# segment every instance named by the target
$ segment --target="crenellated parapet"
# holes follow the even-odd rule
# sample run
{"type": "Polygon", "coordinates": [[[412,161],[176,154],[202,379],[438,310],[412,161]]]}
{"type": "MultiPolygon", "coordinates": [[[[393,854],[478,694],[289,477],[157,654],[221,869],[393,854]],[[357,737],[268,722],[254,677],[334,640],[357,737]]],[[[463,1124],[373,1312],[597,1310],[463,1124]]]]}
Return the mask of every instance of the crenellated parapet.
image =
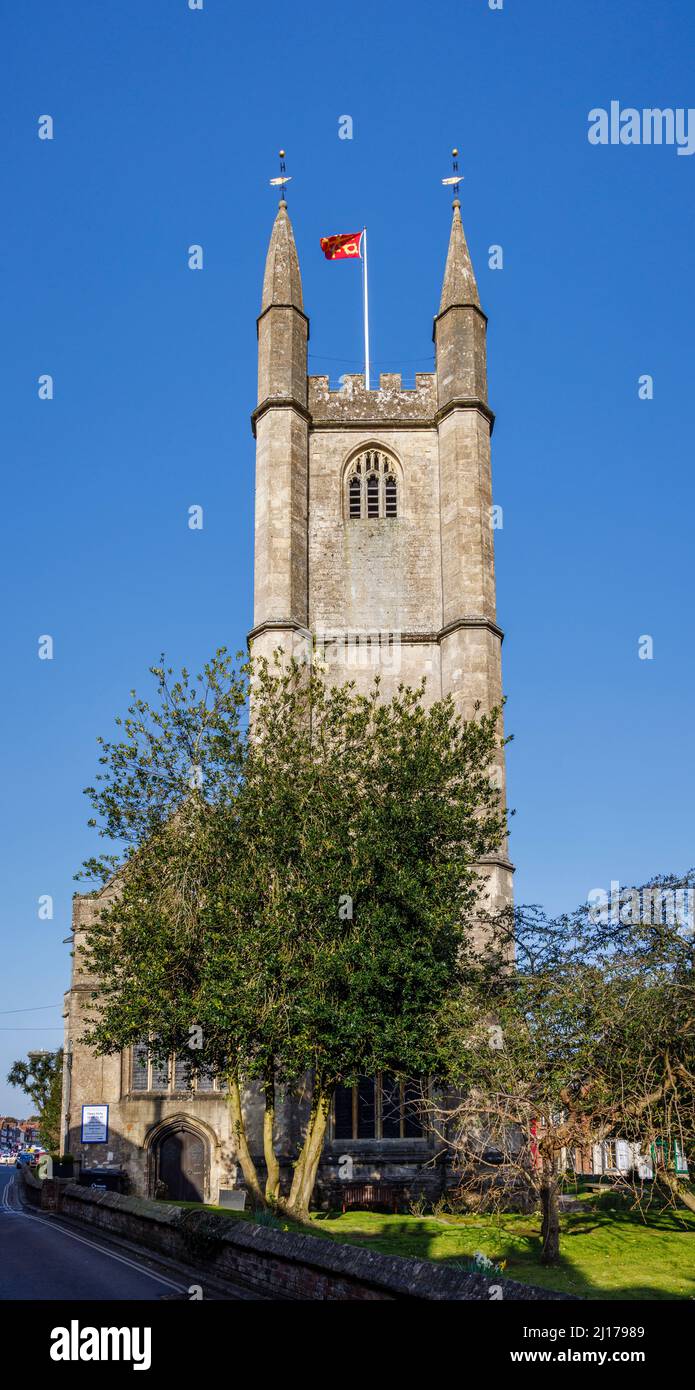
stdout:
{"type": "Polygon", "coordinates": [[[370,423],[390,424],[401,428],[409,423],[425,426],[434,426],[437,404],[436,377],[434,373],[420,373],[416,375],[414,388],[403,387],[401,373],[381,373],[379,381],[379,389],[366,391],[364,375],[345,375],[340,390],[331,390],[328,376],[309,377],[308,406],[314,428],[323,426],[346,427],[370,423]]]}

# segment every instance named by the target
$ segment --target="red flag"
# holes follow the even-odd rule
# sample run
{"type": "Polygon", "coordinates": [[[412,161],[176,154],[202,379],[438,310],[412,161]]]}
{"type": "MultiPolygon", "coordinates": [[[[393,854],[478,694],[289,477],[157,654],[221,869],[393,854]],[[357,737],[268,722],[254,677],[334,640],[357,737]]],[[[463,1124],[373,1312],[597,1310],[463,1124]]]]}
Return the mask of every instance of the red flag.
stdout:
{"type": "Polygon", "coordinates": [[[326,259],[331,260],[361,257],[361,244],[362,232],[346,234],[339,234],[320,239],[320,244],[326,259]]]}

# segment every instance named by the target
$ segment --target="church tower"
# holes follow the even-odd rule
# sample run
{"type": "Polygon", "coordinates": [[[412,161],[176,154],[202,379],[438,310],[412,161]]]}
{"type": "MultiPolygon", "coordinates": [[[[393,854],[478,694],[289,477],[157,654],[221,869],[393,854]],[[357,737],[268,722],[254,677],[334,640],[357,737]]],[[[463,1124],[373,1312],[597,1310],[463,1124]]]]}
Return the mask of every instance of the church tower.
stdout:
{"type": "MultiPolygon", "coordinates": [[[[490,441],[494,418],[487,401],[486,324],[462,223],[459,199],[455,199],[441,299],[434,323],[435,372],[416,374],[414,389],[403,388],[399,373],[382,373],[377,390],[366,391],[363,375],[346,375],[340,390],[331,391],[328,377],[307,375],[308,320],[304,312],[298,257],[285,201],[280,202],[268,249],[258,330],[258,404],[252,418],[256,442],[254,626],[249,638],[252,653],[270,658],[277,647],[301,657],[318,650],[335,681],[353,680],[366,690],[378,670],[387,698],[400,681],[416,686],[425,675],[430,700],[451,694],[462,717],[472,718],[477,701],[485,711],[502,702],[501,631],[496,621],[490,441]]],[[[512,901],[512,867],[502,850],[483,864],[492,907],[512,901]]],[[[504,754],[500,749],[498,775],[502,797],[505,790],[504,754]]]]}
{"type": "MultiPolygon", "coordinates": [[[[400,682],[417,686],[424,675],[430,700],[451,694],[463,718],[501,704],[501,632],[496,622],[490,457],[493,417],[486,398],[486,327],[456,198],[440,304],[434,323],[435,372],[417,374],[414,389],[403,388],[400,374],[381,374],[378,390],[366,391],[362,375],[346,376],[340,390],[331,391],[328,378],[307,376],[308,320],[304,311],[299,263],[285,201],[278,208],[267,258],[258,328],[258,404],[252,418],[257,443],[254,626],[249,639],[252,653],[271,657],[278,647],[303,659],[319,650],[333,679],[369,689],[378,670],[387,697],[400,682]]],[[[85,933],[118,886],[114,881],[99,897],[74,897],[72,982],[66,998],[62,1149],[78,1157],[84,1168],[105,1164],[124,1173],[135,1193],[217,1203],[222,1193],[241,1184],[237,1139],[222,1082],[216,1077],[199,1078],[191,1090],[182,1058],[155,1059],[144,1041],[108,1057],[95,1056],[83,1040],[85,1017],[99,981],[83,974],[85,933]],[[91,1137],[84,1122],[97,1106],[104,1137],[91,1137]]],[[[339,1164],[347,1146],[359,1182],[394,1181],[403,1192],[442,1191],[435,1140],[408,1118],[406,1082],[380,1075],[337,1090],[316,1190],[323,1206],[340,1204],[339,1164]]],[[[492,907],[512,902],[512,867],[502,850],[482,863],[492,907]]],[[[245,1102],[252,1154],[263,1154],[262,1114],[252,1087],[245,1102]]],[[[287,1180],[299,1124],[299,1108],[288,1108],[281,1156],[287,1180]]],[[[504,796],[504,753],[499,749],[499,787],[504,796]]]]}

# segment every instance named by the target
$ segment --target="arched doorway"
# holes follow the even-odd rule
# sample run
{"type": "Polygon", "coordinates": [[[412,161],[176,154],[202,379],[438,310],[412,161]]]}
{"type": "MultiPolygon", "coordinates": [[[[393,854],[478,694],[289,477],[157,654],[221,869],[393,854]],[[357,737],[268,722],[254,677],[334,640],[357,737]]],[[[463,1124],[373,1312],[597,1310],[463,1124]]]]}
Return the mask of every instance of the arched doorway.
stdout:
{"type": "Polygon", "coordinates": [[[206,1140],[199,1131],[182,1120],[165,1127],[157,1136],[154,1146],[154,1165],[155,1193],[172,1200],[204,1202],[209,1184],[209,1148],[206,1140]]]}

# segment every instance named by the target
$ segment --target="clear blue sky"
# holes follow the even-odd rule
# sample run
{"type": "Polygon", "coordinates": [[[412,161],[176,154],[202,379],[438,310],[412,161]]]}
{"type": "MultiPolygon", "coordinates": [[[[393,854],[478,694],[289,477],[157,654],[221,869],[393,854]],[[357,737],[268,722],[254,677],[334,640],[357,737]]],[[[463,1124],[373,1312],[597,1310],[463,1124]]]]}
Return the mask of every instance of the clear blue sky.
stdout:
{"type": "Polygon", "coordinates": [[[453,143],[462,150],[464,219],[489,323],[489,364],[495,501],[504,507],[504,530],[497,533],[498,613],[504,630],[510,782],[518,900],[570,908],[592,888],[691,865],[693,852],[692,619],[693,192],[695,160],[667,147],[589,145],[587,114],[594,106],[695,107],[693,0],[507,0],[498,13],[484,0],[401,1],[397,6],[246,5],[214,0],[191,12],[186,0],[36,1],[6,6],[2,23],[3,251],[2,403],[4,624],[0,1111],[27,1114],[26,1100],[3,1084],[8,1065],[29,1048],[58,1044],[74,871],[94,846],[83,789],[96,771],[96,745],[160,651],[193,667],[222,643],[239,649],[251,624],[256,318],[275,197],[267,186],[280,144],[288,150],[289,204],[301,260],[314,373],[360,370],[360,314],[356,267],[327,265],[317,245],[321,235],[369,226],[373,354],[381,370],[427,370],[450,221],[449,196],[440,185],[453,143]],[[204,245],[204,271],[189,271],[185,253],[192,242],[204,245]],[[56,380],[53,401],[39,401],[36,380],[45,372],[56,380]],[[187,508],[205,506],[204,531],[187,529],[187,508]],[[37,660],[40,634],[55,638],[54,661],[37,660]],[[504,246],[504,271],[488,270],[487,247],[504,246]],[[54,141],[37,139],[38,116],[54,117],[54,141]],[[37,920],[40,894],[54,897],[54,920],[37,920]],[[638,400],[638,376],[654,377],[654,400],[638,400]],[[654,660],[638,660],[638,637],[653,636],[654,660]],[[354,139],[338,139],[338,117],[353,117],[354,139]]]}

